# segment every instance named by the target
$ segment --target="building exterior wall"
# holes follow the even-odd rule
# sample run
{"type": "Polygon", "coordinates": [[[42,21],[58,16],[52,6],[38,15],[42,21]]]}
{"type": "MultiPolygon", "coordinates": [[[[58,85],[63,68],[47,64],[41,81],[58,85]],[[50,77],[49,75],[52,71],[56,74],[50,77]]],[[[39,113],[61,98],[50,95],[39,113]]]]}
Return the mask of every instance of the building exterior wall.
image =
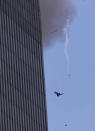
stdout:
{"type": "Polygon", "coordinates": [[[38,0],[0,0],[0,105],[0,131],[48,131],[47,122],[46,102],[45,89],[44,78],[43,63],[42,46],[42,42],[40,18],[39,7],[38,0]]]}

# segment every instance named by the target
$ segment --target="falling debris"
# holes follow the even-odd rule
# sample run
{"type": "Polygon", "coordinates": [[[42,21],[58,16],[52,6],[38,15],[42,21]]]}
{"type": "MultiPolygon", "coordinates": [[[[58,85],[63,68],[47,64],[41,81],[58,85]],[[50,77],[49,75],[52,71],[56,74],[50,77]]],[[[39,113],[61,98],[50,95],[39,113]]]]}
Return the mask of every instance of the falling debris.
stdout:
{"type": "Polygon", "coordinates": [[[69,125],[66,124],[63,126],[67,127],[69,125]]]}

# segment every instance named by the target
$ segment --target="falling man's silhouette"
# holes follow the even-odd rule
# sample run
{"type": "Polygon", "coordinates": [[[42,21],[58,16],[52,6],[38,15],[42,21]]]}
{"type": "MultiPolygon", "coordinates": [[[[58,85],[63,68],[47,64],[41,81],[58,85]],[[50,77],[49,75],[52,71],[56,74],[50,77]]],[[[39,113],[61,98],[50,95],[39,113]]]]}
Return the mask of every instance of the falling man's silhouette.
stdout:
{"type": "Polygon", "coordinates": [[[56,96],[59,96],[64,94],[65,93],[60,93],[55,91],[54,94],[55,92],[56,96]]]}

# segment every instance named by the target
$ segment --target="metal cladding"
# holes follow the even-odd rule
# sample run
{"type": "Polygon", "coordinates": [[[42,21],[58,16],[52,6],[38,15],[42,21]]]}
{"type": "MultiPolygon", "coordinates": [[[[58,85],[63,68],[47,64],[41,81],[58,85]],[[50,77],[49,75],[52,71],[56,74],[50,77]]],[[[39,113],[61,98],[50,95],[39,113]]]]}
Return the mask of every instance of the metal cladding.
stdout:
{"type": "Polygon", "coordinates": [[[47,122],[46,101],[45,91],[44,76],[43,64],[42,43],[42,39],[41,28],[39,7],[38,0],[0,0],[0,131],[48,131],[47,122]]]}

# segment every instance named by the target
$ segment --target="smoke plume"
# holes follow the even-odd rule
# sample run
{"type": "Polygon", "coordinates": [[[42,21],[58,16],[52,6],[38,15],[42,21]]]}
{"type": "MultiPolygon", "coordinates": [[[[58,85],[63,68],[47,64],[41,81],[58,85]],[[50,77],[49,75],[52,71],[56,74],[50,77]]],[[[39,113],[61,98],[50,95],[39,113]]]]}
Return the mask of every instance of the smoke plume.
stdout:
{"type": "Polygon", "coordinates": [[[55,42],[53,41],[63,39],[64,35],[62,31],[66,26],[67,24],[67,19],[69,19],[69,22],[70,24],[75,14],[75,9],[71,0],[39,0],[40,2],[41,17],[42,27],[43,44],[45,46],[47,46],[55,42]]]}

